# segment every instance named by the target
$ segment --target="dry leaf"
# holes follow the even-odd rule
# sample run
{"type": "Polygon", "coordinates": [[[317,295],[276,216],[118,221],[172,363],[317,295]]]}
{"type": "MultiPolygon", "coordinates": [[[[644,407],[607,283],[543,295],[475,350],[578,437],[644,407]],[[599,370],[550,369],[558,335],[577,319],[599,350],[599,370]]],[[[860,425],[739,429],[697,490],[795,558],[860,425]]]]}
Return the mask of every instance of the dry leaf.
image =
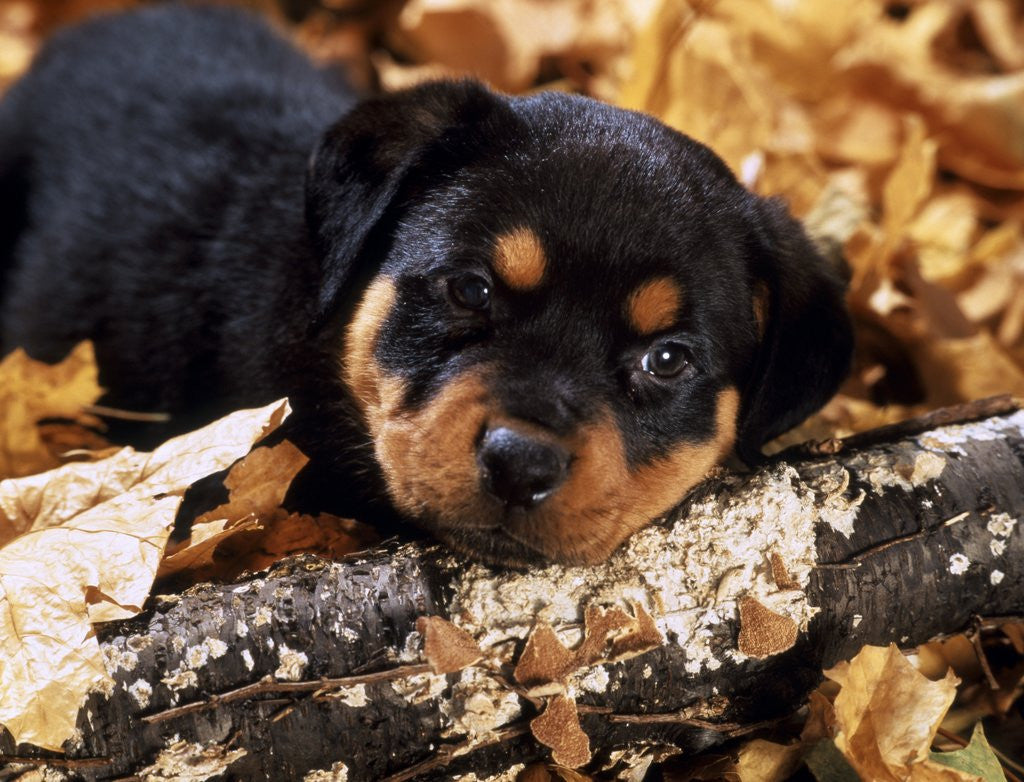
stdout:
{"type": "Polygon", "coordinates": [[[927,129],[921,117],[911,114],[905,119],[905,140],[896,164],[885,181],[882,194],[883,219],[882,228],[894,241],[908,225],[920,209],[932,190],[936,167],[937,141],[927,137],[927,129]]]}
{"type": "Polygon", "coordinates": [[[804,746],[799,743],[784,745],[761,739],[753,739],[740,748],[737,769],[741,782],[781,782],[790,778],[800,764],[804,746]]]}
{"type": "Polygon", "coordinates": [[[93,462],[69,464],[44,474],[0,482],[0,544],[29,529],[37,530],[62,524],[84,510],[114,497],[143,482],[156,488],[154,492],[173,493],[232,462],[247,451],[256,437],[253,432],[254,422],[265,418],[264,431],[269,432],[276,428],[288,413],[287,403],[279,402],[256,411],[241,411],[227,416],[196,432],[172,439],[152,452],[139,452],[126,447],[106,459],[93,462]],[[192,451],[190,459],[181,459],[181,453],[192,451]]]}
{"type": "Polygon", "coordinates": [[[591,757],[589,739],[581,728],[575,701],[563,695],[559,695],[549,699],[544,712],[530,723],[531,731],[538,742],[552,749],[552,759],[558,764],[572,768],[578,768],[588,763],[591,757]]]}
{"type": "Polygon", "coordinates": [[[435,674],[454,673],[480,660],[483,654],[474,638],[467,632],[439,616],[425,616],[417,618],[416,629],[424,638],[423,653],[435,674]]]}
{"type": "Polygon", "coordinates": [[[361,550],[380,540],[373,527],[324,513],[315,517],[287,511],[281,505],[292,481],[308,460],[292,443],[285,441],[275,446],[257,448],[232,467],[224,482],[229,491],[229,502],[203,514],[193,522],[190,536],[167,553],[160,565],[158,576],[162,578],[188,570],[192,580],[230,579],[245,571],[258,571],[291,554],[310,552],[334,559],[361,550]]]}
{"type": "Polygon", "coordinates": [[[955,697],[958,680],[951,670],[942,680],[933,682],[917,671],[895,645],[886,648],[867,646],[849,662],[845,662],[826,672],[826,676],[842,686],[834,704],[836,724],[835,744],[862,777],[874,780],[901,780],[960,779],[951,770],[935,767],[928,760],[930,748],[939,724],[955,697]]]}
{"type": "Polygon", "coordinates": [[[539,622],[530,634],[514,670],[514,678],[523,686],[532,689],[557,682],[562,682],[576,668],[576,656],[561,643],[550,624],[539,622]]]}
{"type": "Polygon", "coordinates": [[[95,425],[99,422],[94,418],[83,414],[83,408],[95,402],[102,392],[97,381],[98,375],[91,342],[81,342],[61,363],[50,365],[31,359],[23,350],[17,349],[0,361],[0,477],[30,475],[56,467],[61,462],[46,445],[39,428],[40,421],[50,418],[69,419],[80,424],[95,425]]]}
{"type": "Polygon", "coordinates": [[[291,442],[285,441],[275,446],[257,448],[232,467],[224,482],[229,491],[229,502],[203,514],[193,522],[190,537],[169,552],[160,566],[159,576],[163,577],[185,569],[209,566],[218,545],[232,535],[261,528],[278,517],[287,517],[288,513],[281,510],[280,505],[295,475],[309,460],[291,442]]]}
{"type": "Polygon", "coordinates": [[[545,695],[563,691],[568,676],[575,671],[603,662],[625,660],[661,645],[664,639],[650,614],[638,603],[632,602],[634,617],[616,607],[605,608],[595,605],[588,606],[584,614],[584,637],[575,650],[568,650],[558,638],[551,626],[545,623],[538,623],[529,636],[514,671],[514,678],[534,695],[545,695]]]}
{"type": "Polygon", "coordinates": [[[775,613],[751,597],[743,597],[739,602],[739,613],[740,629],[738,639],[738,648],[740,652],[754,658],[763,658],[785,651],[795,645],[798,629],[796,623],[791,618],[775,613]]]}
{"type": "Polygon", "coordinates": [[[315,553],[326,558],[337,559],[352,553],[362,551],[380,541],[377,531],[369,525],[324,513],[314,516],[281,511],[265,522],[254,520],[230,528],[227,533],[215,542],[211,568],[195,571],[195,578],[199,580],[234,578],[243,571],[258,571],[266,568],[284,557],[300,553],[315,553]]]}
{"type": "Polygon", "coordinates": [[[70,465],[42,476],[3,482],[3,495],[16,498],[23,482],[27,506],[52,514],[41,527],[16,538],[0,550],[0,693],[0,721],[18,741],[56,750],[72,735],[79,707],[90,690],[110,685],[91,623],[129,617],[138,612],[147,597],[182,494],[192,481],[228,466],[282,421],[287,412],[287,402],[278,402],[261,409],[236,413],[197,431],[170,441],[150,455],[121,451],[107,468],[116,488],[112,491],[97,484],[97,501],[90,503],[77,485],[68,505],[54,507],[39,498],[55,498],[77,468],[91,474],[88,483],[103,475],[103,462],[70,465]],[[61,526],[51,526],[59,516],[61,526]]]}
{"type": "MultiPolygon", "coordinates": [[[[596,66],[616,67],[612,61],[622,56],[631,42],[635,30],[646,23],[654,7],[653,0],[627,2],[619,0],[494,0],[485,4],[473,0],[411,0],[403,5],[392,42],[413,61],[442,67],[451,73],[476,76],[505,91],[523,91],[536,82],[546,59],[558,57],[564,69],[591,91],[601,88],[592,75],[596,66]]],[[[393,66],[387,75],[390,81],[396,78],[393,66]]]]}

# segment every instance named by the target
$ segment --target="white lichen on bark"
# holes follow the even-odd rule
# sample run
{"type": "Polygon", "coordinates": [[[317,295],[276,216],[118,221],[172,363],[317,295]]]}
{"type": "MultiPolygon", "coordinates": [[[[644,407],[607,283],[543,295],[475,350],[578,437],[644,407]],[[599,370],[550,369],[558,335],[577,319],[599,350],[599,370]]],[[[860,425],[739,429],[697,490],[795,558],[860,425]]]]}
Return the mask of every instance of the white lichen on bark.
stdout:
{"type": "Polygon", "coordinates": [[[710,642],[715,625],[735,617],[737,599],[751,595],[766,607],[795,621],[803,629],[815,612],[801,589],[780,588],[774,581],[768,557],[778,554],[796,584],[805,585],[815,561],[815,525],[820,519],[822,506],[848,514],[850,502],[837,493],[830,502],[828,486],[817,488],[802,481],[793,467],[781,465],[748,477],[725,477],[717,494],[692,504],[685,518],[669,526],[652,526],[636,534],[603,565],[592,567],[549,566],[525,572],[497,572],[485,566],[472,565],[456,583],[451,615],[459,625],[473,634],[485,649],[525,637],[537,621],[551,624],[567,644],[578,640],[583,611],[588,604],[611,605],[630,611],[630,600],[639,603],[650,613],[667,641],[685,647],[691,666],[716,668],[722,662],[713,655],[710,642]]]}

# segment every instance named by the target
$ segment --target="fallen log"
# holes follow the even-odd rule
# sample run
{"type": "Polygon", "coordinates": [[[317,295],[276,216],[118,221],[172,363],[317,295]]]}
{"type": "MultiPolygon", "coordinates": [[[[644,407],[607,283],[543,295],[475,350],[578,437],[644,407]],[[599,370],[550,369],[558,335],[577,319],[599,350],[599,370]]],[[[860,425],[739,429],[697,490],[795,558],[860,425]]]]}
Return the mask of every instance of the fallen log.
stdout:
{"type": "Polygon", "coordinates": [[[821,669],[853,655],[864,644],[914,645],[982,623],[1024,615],[1024,413],[1005,398],[938,412],[930,417],[784,453],[750,474],[720,474],[702,485],[662,522],[635,535],[606,565],[590,568],[553,566],[510,572],[467,562],[436,545],[394,543],[335,563],[305,555],[232,585],[200,585],[180,595],[156,597],[145,615],[96,628],[116,687],[92,695],[79,716],[80,736],[58,757],[0,736],[0,780],[43,765],[82,780],[181,778],[391,780],[449,778],[509,779],[537,758],[613,771],[636,770],[671,752],[701,750],[794,713],[821,679],[821,669]]]}

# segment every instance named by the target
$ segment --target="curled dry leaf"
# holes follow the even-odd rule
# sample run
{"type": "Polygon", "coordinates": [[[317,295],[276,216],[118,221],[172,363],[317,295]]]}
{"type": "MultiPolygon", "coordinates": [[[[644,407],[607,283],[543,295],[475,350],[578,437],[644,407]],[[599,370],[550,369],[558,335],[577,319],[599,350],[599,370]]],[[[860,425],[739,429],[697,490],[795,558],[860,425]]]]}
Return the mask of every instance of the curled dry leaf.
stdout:
{"type": "Polygon", "coordinates": [[[275,515],[288,516],[280,507],[291,481],[308,460],[292,443],[285,441],[275,446],[256,448],[232,467],[223,482],[229,491],[229,501],[201,515],[193,523],[190,537],[168,552],[161,564],[159,573],[161,577],[186,569],[211,565],[216,547],[225,539],[239,532],[261,528],[262,524],[270,522],[275,515]]]}
{"type": "MultiPolygon", "coordinates": [[[[52,418],[66,419],[80,425],[98,425],[97,419],[83,414],[83,408],[95,402],[101,394],[92,343],[82,341],[61,363],[50,365],[31,359],[23,350],[17,349],[0,361],[0,477],[17,477],[38,473],[58,466],[61,462],[47,444],[40,429],[40,422],[52,418]]],[[[64,446],[75,444],[65,441],[64,446]]]]}
{"type": "Polygon", "coordinates": [[[232,467],[224,482],[229,491],[229,501],[201,515],[193,522],[190,537],[168,552],[160,564],[158,578],[188,571],[191,580],[230,579],[243,572],[264,569],[283,557],[297,552],[315,552],[332,559],[364,549],[380,539],[372,527],[349,519],[343,519],[326,513],[312,516],[287,511],[280,506],[292,481],[308,460],[292,443],[285,441],[272,447],[257,448],[232,467]]]}
{"type": "Polygon", "coordinates": [[[150,454],[120,451],[107,466],[102,462],[69,465],[41,476],[5,481],[0,487],[5,507],[20,507],[46,514],[21,520],[42,523],[0,548],[0,693],[0,721],[18,741],[56,750],[72,735],[78,710],[90,690],[110,685],[91,623],[133,616],[146,600],[183,492],[194,480],[227,467],[281,422],[289,410],[284,400],[260,409],[235,413],[196,432],[173,439],[150,454]],[[65,486],[73,486],[66,503],[57,501],[65,486]],[[79,470],[89,476],[80,484],[71,477],[79,470]],[[87,485],[96,489],[91,503],[84,489],[87,485]],[[104,476],[110,477],[111,487],[96,483],[104,476]]]}
{"type": "Polygon", "coordinates": [[[834,702],[835,728],[835,744],[862,778],[876,780],[922,780],[961,779],[951,770],[938,767],[929,759],[929,751],[939,725],[955,696],[958,680],[951,670],[941,681],[931,681],[916,670],[894,644],[886,648],[867,646],[849,662],[845,662],[826,672],[827,677],[842,686],[834,702]]]}

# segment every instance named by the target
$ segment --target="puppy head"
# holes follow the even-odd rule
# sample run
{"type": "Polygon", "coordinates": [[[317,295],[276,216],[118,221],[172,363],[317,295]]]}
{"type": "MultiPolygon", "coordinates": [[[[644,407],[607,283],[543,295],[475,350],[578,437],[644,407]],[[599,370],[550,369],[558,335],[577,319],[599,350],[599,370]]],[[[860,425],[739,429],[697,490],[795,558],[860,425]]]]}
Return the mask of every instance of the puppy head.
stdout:
{"type": "Polygon", "coordinates": [[[435,84],[367,102],[327,133],[315,157],[307,186],[307,212],[322,257],[321,314],[327,318],[355,294],[339,355],[339,373],[362,414],[392,501],[398,509],[456,547],[487,560],[524,563],[545,559],[586,564],[603,559],[633,532],[672,506],[735,446],[752,459],[764,441],[801,420],[833,394],[850,360],[850,326],[842,303],[843,285],[780,206],[748,194],[710,150],[647,117],[564,94],[508,99],[470,83],[435,84]]]}

